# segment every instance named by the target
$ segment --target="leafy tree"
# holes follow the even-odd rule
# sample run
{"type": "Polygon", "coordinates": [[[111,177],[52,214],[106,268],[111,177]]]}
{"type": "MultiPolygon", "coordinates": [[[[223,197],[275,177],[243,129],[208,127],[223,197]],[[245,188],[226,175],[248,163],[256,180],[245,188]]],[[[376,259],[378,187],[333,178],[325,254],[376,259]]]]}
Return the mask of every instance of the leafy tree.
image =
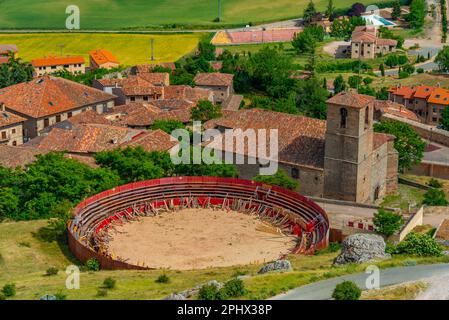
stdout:
{"type": "Polygon", "coordinates": [[[440,245],[430,235],[426,234],[420,234],[412,232],[406,236],[405,240],[396,246],[390,249],[390,253],[399,254],[403,254],[421,256],[435,256],[437,257],[442,255],[442,249],[440,245]]]}
{"type": "Polygon", "coordinates": [[[312,20],[312,19],[317,12],[315,8],[315,6],[312,0],[310,0],[310,1],[307,6],[304,10],[303,15],[303,19],[305,24],[309,24],[312,20]]]}
{"type": "Polygon", "coordinates": [[[401,5],[399,0],[395,0],[393,3],[393,7],[392,14],[391,13],[393,20],[397,20],[401,15],[401,5]]]}
{"type": "Polygon", "coordinates": [[[151,127],[152,130],[156,130],[158,129],[170,134],[175,130],[178,129],[184,129],[185,125],[181,122],[177,120],[170,119],[166,120],[155,120],[151,127]]]}
{"type": "Polygon", "coordinates": [[[284,170],[280,169],[275,173],[277,174],[271,176],[267,176],[261,175],[255,177],[253,180],[259,182],[265,183],[267,184],[279,186],[286,189],[293,190],[298,190],[299,184],[296,180],[288,176],[286,172],[284,170]]]}
{"type": "Polygon", "coordinates": [[[388,88],[386,87],[382,87],[381,89],[376,92],[376,98],[379,100],[388,100],[389,95],[388,88]]]}
{"type": "Polygon", "coordinates": [[[348,12],[348,16],[351,16],[349,17],[355,16],[360,17],[362,13],[364,13],[366,9],[364,5],[361,3],[354,3],[351,7],[351,8],[348,12]]]}
{"type": "Polygon", "coordinates": [[[16,285],[13,283],[8,283],[10,284],[5,284],[2,289],[2,292],[5,297],[12,297],[16,295],[16,285]]]}
{"type": "Polygon", "coordinates": [[[30,81],[33,77],[34,68],[28,62],[24,62],[20,59],[15,58],[13,52],[9,56],[9,61],[0,65],[0,88],[6,87],[23,82],[30,81]]]}
{"type": "Polygon", "coordinates": [[[314,53],[317,45],[316,43],[316,39],[308,32],[304,31],[305,32],[297,33],[295,37],[292,42],[292,46],[296,49],[298,53],[314,53]]]}
{"type": "Polygon", "coordinates": [[[202,100],[198,101],[197,105],[191,109],[191,119],[195,121],[200,121],[205,122],[210,120],[213,119],[221,117],[221,109],[219,105],[215,105],[211,102],[207,100],[202,100]]]}
{"type": "Polygon", "coordinates": [[[384,77],[385,77],[385,68],[383,63],[381,63],[379,68],[381,73],[381,76],[384,77]]]}
{"type": "Polygon", "coordinates": [[[332,295],[332,297],[336,300],[359,300],[361,295],[361,290],[354,282],[350,281],[344,281],[336,286],[332,295]]]}
{"type": "Polygon", "coordinates": [[[402,173],[405,169],[409,169],[415,165],[419,164],[423,158],[425,148],[426,144],[416,132],[408,124],[396,121],[384,121],[386,122],[377,123],[373,126],[375,131],[394,135],[396,138],[393,145],[399,154],[399,169],[402,173]]]}
{"type": "Polygon", "coordinates": [[[202,42],[201,40],[198,46],[200,56],[204,58],[205,60],[210,61],[215,60],[215,52],[216,48],[210,41],[204,40],[202,42]]]}
{"type": "Polygon", "coordinates": [[[18,213],[20,202],[19,196],[17,194],[12,188],[6,188],[2,187],[1,189],[0,187],[0,222],[5,219],[9,217],[15,217],[18,213]]]}
{"type": "Polygon", "coordinates": [[[426,5],[424,0],[412,0],[410,6],[410,12],[407,17],[407,19],[410,23],[410,26],[414,29],[420,29],[423,27],[426,13],[426,5]]]}
{"type": "Polygon", "coordinates": [[[327,107],[326,102],[329,94],[327,90],[321,87],[319,81],[314,77],[313,77],[305,81],[301,81],[297,82],[295,90],[296,94],[296,105],[299,113],[309,117],[320,119],[326,119],[327,115],[327,107]]]}
{"type": "Polygon", "coordinates": [[[449,131],[449,107],[445,107],[442,112],[440,122],[440,126],[441,124],[442,129],[449,131]]]}
{"type": "Polygon", "coordinates": [[[401,215],[381,209],[379,209],[377,213],[374,214],[373,222],[377,232],[387,237],[391,236],[400,229],[404,222],[404,221],[401,215]]]}
{"type": "Polygon", "coordinates": [[[437,188],[438,189],[443,187],[442,181],[441,183],[438,179],[432,178],[431,178],[427,184],[431,187],[433,188],[437,188]]]}
{"type": "Polygon", "coordinates": [[[342,75],[338,75],[335,79],[333,83],[334,87],[334,93],[337,94],[346,90],[346,84],[342,75]]]}
{"type": "Polygon", "coordinates": [[[443,190],[434,188],[430,188],[424,195],[424,197],[423,204],[431,206],[447,206],[449,203],[446,198],[446,196],[443,190]]]}
{"type": "Polygon", "coordinates": [[[333,4],[333,0],[329,0],[328,3],[326,10],[326,17],[330,18],[331,17],[333,16],[335,9],[334,5],[333,4]]]}
{"type": "Polygon", "coordinates": [[[352,88],[357,88],[361,85],[362,79],[361,77],[357,75],[353,75],[348,78],[348,85],[352,88]]]}
{"type": "Polygon", "coordinates": [[[438,64],[439,68],[440,71],[447,72],[449,71],[449,46],[444,46],[442,50],[440,51],[435,59],[435,62],[438,64]]]}

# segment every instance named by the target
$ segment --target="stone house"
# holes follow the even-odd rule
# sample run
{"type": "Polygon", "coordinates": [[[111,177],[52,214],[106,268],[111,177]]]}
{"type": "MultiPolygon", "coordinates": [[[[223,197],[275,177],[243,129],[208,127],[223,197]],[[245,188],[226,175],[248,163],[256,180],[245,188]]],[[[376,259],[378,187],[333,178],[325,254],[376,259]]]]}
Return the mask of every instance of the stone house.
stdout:
{"type": "Polygon", "coordinates": [[[235,158],[239,155],[245,158],[244,164],[237,165],[241,177],[249,179],[259,174],[261,168],[269,166],[274,161],[291,177],[300,182],[300,192],[306,195],[364,203],[374,202],[388,194],[395,192],[397,188],[398,168],[398,155],[393,146],[394,137],[385,134],[373,133],[374,107],[375,98],[367,96],[349,93],[341,93],[328,100],[328,121],[258,109],[246,109],[227,113],[222,118],[209,121],[205,127],[218,129],[222,134],[227,129],[242,129],[235,136],[236,141],[244,141],[244,146],[240,150],[223,144],[218,138],[206,144],[206,148],[217,150],[225,160],[225,155],[235,158]],[[266,150],[264,159],[270,162],[260,165],[260,153],[254,154],[249,152],[251,144],[259,147],[259,139],[255,141],[245,140],[246,129],[277,129],[278,139],[278,158],[274,157],[266,150]]]}
{"type": "Polygon", "coordinates": [[[354,30],[351,37],[351,59],[373,59],[379,54],[386,54],[394,52],[398,41],[392,39],[388,39],[378,38],[377,33],[377,29],[372,26],[357,26],[354,30]]]}
{"type": "Polygon", "coordinates": [[[32,60],[31,63],[34,69],[34,76],[38,77],[42,76],[46,74],[50,74],[59,71],[66,70],[73,74],[85,74],[85,62],[84,58],[80,56],[62,57],[51,57],[46,57],[32,60]]]}
{"type": "Polygon", "coordinates": [[[25,141],[33,138],[39,135],[41,131],[50,126],[63,121],[73,116],[86,111],[91,110],[101,114],[114,106],[114,102],[115,96],[87,86],[64,79],[48,76],[44,76],[33,80],[29,82],[17,84],[6,88],[0,89],[0,103],[5,104],[5,110],[20,116],[26,119],[23,124],[23,137],[25,141]]]}
{"type": "Polygon", "coordinates": [[[22,117],[7,111],[4,104],[0,104],[0,144],[2,145],[17,146],[23,144],[23,123],[27,120],[22,117]]]}
{"type": "Polygon", "coordinates": [[[89,52],[90,68],[91,69],[99,69],[97,68],[111,69],[119,67],[120,64],[118,60],[110,51],[103,49],[98,49],[89,52]]]}
{"type": "Polygon", "coordinates": [[[225,101],[234,93],[233,82],[233,74],[215,73],[200,73],[195,76],[194,80],[195,86],[201,88],[213,91],[214,101],[217,103],[221,103],[225,101]]]}

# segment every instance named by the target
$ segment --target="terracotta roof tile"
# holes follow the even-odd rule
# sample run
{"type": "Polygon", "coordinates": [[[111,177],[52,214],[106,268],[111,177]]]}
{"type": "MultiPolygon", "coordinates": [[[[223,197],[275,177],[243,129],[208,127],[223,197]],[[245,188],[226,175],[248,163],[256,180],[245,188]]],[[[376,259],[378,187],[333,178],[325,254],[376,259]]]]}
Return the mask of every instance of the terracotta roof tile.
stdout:
{"type": "Polygon", "coordinates": [[[79,56],[70,56],[64,57],[48,56],[50,57],[46,57],[32,60],[31,63],[36,69],[36,67],[55,66],[65,65],[76,64],[85,64],[85,61],[83,57],[79,56]]]}
{"type": "Polygon", "coordinates": [[[382,113],[386,113],[408,119],[413,121],[420,122],[420,121],[417,115],[412,111],[406,108],[404,105],[393,102],[391,101],[377,100],[374,102],[374,106],[376,111],[378,110],[382,112],[382,113]]]}
{"type": "Polygon", "coordinates": [[[16,147],[4,145],[0,145],[0,165],[10,168],[22,167],[35,161],[36,159],[36,155],[42,154],[46,154],[46,151],[31,147],[21,146],[16,147]]]}
{"type": "Polygon", "coordinates": [[[196,85],[201,86],[231,86],[233,83],[233,75],[231,74],[219,73],[200,73],[195,76],[194,81],[196,85]]]}
{"type": "Polygon", "coordinates": [[[3,127],[11,125],[20,123],[26,121],[26,119],[17,115],[14,114],[7,111],[2,111],[0,108],[0,128],[3,127]]]}
{"type": "Polygon", "coordinates": [[[154,68],[156,67],[160,67],[172,70],[172,71],[176,69],[176,67],[175,63],[171,62],[166,62],[168,63],[151,64],[147,64],[139,65],[135,66],[136,72],[137,73],[139,74],[144,73],[151,73],[154,68]]]}
{"type": "Polygon", "coordinates": [[[373,140],[373,150],[375,150],[379,148],[386,143],[395,139],[396,138],[392,135],[381,133],[374,133],[373,140]]]}
{"type": "Polygon", "coordinates": [[[120,147],[134,147],[141,146],[144,150],[148,152],[159,151],[168,151],[178,144],[178,141],[173,141],[170,135],[161,130],[149,130],[135,137],[130,141],[123,143],[120,147]]]}
{"type": "Polygon", "coordinates": [[[0,89],[0,103],[4,103],[7,109],[34,118],[39,118],[81,108],[86,106],[108,102],[114,100],[115,96],[93,88],[74,82],[65,79],[47,76],[31,80],[33,81],[23,83],[0,89]]]}
{"type": "Polygon", "coordinates": [[[327,103],[351,107],[360,108],[366,107],[369,103],[372,103],[375,99],[374,97],[366,95],[359,94],[348,92],[342,92],[338,94],[327,100],[327,103]]]}
{"type": "Polygon", "coordinates": [[[94,50],[89,52],[89,54],[92,59],[96,64],[100,66],[107,63],[114,63],[119,64],[119,62],[117,58],[109,51],[104,49],[97,49],[99,50],[94,50]]]}
{"type": "Polygon", "coordinates": [[[435,88],[432,92],[428,99],[428,103],[445,105],[449,105],[449,90],[448,90],[441,88],[435,88]]]}
{"type": "Polygon", "coordinates": [[[14,44],[0,44],[0,54],[3,55],[7,54],[11,52],[16,53],[18,52],[18,47],[14,44]]]}

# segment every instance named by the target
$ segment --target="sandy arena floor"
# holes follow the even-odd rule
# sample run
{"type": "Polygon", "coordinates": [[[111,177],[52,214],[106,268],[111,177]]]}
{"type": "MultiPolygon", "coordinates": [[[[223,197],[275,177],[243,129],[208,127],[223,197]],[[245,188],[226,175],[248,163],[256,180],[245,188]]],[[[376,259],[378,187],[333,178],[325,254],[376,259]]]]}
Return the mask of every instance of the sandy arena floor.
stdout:
{"type": "Polygon", "coordinates": [[[168,268],[176,270],[183,270],[240,265],[275,260],[295,246],[295,238],[277,233],[276,228],[266,224],[251,216],[236,212],[216,211],[208,209],[187,209],[182,211],[166,213],[156,217],[143,218],[138,222],[129,223],[119,227],[112,233],[113,239],[109,244],[109,251],[114,255],[126,259],[130,263],[140,263],[152,268],[168,268]]]}

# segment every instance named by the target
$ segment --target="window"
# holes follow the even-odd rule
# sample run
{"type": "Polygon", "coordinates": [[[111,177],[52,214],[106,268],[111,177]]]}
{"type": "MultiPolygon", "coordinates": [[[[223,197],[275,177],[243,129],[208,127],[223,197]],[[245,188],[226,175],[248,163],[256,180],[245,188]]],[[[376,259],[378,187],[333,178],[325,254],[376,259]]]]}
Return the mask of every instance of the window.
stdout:
{"type": "Polygon", "coordinates": [[[292,168],[291,170],[291,174],[292,178],[297,179],[299,179],[299,169],[295,168],[292,168]]]}
{"type": "Polygon", "coordinates": [[[15,146],[17,146],[17,142],[15,141],[13,141],[12,145],[15,146]]]}
{"type": "Polygon", "coordinates": [[[143,99],[144,101],[148,101],[149,99],[149,97],[148,96],[144,96],[143,99]]]}
{"type": "Polygon", "coordinates": [[[365,110],[365,128],[366,130],[369,126],[369,108],[368,106],[365,110]]]}
{"type": "Polygon", "coordinates": [[[347,109],[343,108],[341,108],[340,111],[340,128],[346,128],[347,126],[347,120],[348,114],[347,109]]]}
{"type": "Polygon", "coordinates": [[[72,112],[68,112],[67,117],[70,118],[74,115],[73,114],[72,112]]]}
{"type": "Polygon", "coordinates": [[[16,129],[12,129],[12,134],[16,134],[16,129]]]}
{"type": "Polygon", "coordinates": [[[56,69],[58,67],[54,66],[51,66],[51,69],[56,69]]]}
{"type": "Polygon", "coordinates": [[[130,97],[130,101],[134,102],[136,100],[135,97],[130,97]]]}
{"type": "Polygon", "coordinates": [[[46,118],[44,120],[44,128],[48,127],[49,125],[49,120],[50,119],[46,118]]]}
{"type": "Polygon", "coordinates": [[[6,136],[6,131],[2,131],[1,134],[1,136],[2,140],[6,139],[7,135],[6,136]]]}
{"type": "Polygon", "coordinates": [[[57,123],[61,122],[61,115],[56,115],[56,121],[57,123]]]}

